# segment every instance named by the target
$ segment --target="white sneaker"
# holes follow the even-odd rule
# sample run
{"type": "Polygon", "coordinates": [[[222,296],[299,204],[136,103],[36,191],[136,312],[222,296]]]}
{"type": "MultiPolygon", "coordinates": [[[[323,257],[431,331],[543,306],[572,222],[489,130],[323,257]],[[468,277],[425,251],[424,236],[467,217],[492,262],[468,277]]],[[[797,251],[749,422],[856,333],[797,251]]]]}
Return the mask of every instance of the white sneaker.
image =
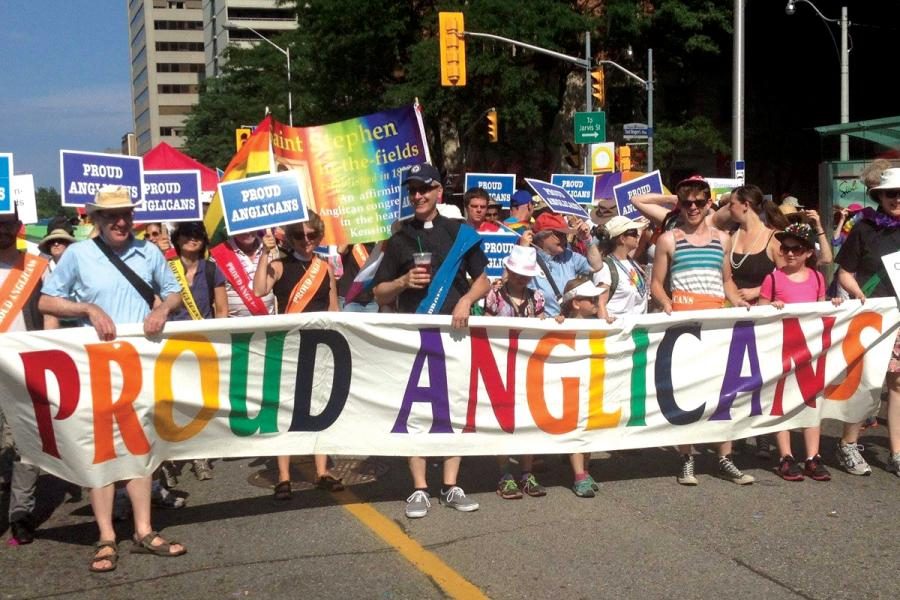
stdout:
{"type": "Polygon", "coordinates": [[[836,452],[836,457],[842,467],[850,474],[862,476],[867,476],[871,474],[871,468],[862,456],[861,453],[864,449],[863,445],[855,443],[847,444],[839,442],[836,452]]]}

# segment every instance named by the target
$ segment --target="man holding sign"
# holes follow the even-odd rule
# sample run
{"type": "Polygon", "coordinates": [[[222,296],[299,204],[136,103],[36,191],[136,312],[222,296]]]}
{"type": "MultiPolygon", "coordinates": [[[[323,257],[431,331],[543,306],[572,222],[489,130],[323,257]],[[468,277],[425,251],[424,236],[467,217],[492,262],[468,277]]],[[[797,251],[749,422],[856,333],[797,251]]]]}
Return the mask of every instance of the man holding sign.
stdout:
{"type": "MultiPolygon", "coordinates": [[[[438,170],[427,162],[412,166],[406,173],[405,184],[408,188],[408,198],[414,210],[414,218],[406,222],[387,242],[383,260],[375,276],[374,294],[380,306],[398,306],[399,312],[452,315],[452,327],[457,328],[467,327],[471,306],[489,291],[490,284],[485,272],[487,259],[480,245],[480,235],[469,226],[439,215],[437,208],[443,192],[438,170]],[[474,281],[470,286],[467,275],[474,281]]],[[[467,497],[456,483],[461,457],[445,457],[440,501],[448,507],[465,512],[477,510],[480,504],[467,497]]],[[[406,515],[409,519],[425,517],[430,504],[426,478],[426,461],[424,457],[409,457],[409,465],[415,488],[407,500],[406,515]]]]}

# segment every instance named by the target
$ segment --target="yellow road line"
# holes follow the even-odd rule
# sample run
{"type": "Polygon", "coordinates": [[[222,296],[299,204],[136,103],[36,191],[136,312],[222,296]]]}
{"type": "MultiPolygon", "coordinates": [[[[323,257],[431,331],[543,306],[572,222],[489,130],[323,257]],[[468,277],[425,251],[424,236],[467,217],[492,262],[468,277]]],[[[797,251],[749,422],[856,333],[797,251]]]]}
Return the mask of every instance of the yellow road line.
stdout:
{"type": "Polygon", "coordinates": [[[383,515],[370,505],[364,503],[350,491],[346,489],[342,492],[334,494],[335,499],[349,512],[380,538],[393,547],[408,561],[420,571],[430,578],[451,598],[466,599],[487,599],[480,589],[474,585],[441,560],[438,556],[426,549],[410,537],[393,521],[383,515]]]}

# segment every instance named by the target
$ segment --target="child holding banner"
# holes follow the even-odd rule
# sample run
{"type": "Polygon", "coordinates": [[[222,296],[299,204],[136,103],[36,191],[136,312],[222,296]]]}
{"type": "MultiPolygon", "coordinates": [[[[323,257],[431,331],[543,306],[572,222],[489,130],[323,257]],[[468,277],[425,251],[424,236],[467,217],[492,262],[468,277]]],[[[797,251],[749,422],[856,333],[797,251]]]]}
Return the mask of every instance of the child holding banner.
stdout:
{"type": "MultiPolygon", "coordinates": [[[[561,315],[570,318],[597,318],[605,315],[600,315],[601,303],[601,297],[605,294],[605,290],[594,285],[589,276],[580,276],[567,282],[562,298],[561,315]]],[[[591,452],[569,454],[570,464],[573,470],[574,480],[572,489],[576,496],[582,498],[593,498],[600,487],[588,472],[591,452]]],[[[562,322],[565,318],[557,317],[557,322],[562,322]]]]}
{"type": "MultiPolygon", "coordinates": [[[[816,261],[815,245],[817,233],[809,224],[790,224],[784,231],[774,233],[780,244],[779,250],[785,264],[765,277],[760,289],[759,305],[770,304],[781,310],[788,303],[824,301],[826,297],[826,288],[824,277],[815,269],[816,261]]],[[[777,473],[786,481],[802,481],[805,476],[817,481],[827,481],[831,479],[831,475],[822,463],[819,453],[820,426],[803,428],[803,434],[807,457],[802,468],[794,458],[791,449],[790,431],[783,431],[775,434],[781,459],[777,473]]],[[[838,306],[842,300],[836,297],[832,302],[838,306]]]]}
{"type": "MultiPolygon", "coordinates": [[[[260,254],[258,266],[254,276],[253,291],[260,298],[274,291],[276,297],[278,314],[287,314],[307,312],[338,311],[337,286],[330,264],[316,255],[315,250],[324,235],[324,223],[316,213],[310,211],[308,221],[301,223],[293,223],[285,227],[285,239],[292,253],[278,258],[277,241],[271,230],[267,230],[262,240],[264,251],[260,254]]],[[[328,468],[328,456],[318,454],[314,456],[316,471],[316,487],[339,492],[343,487],[341,480],[334,477],[328,468]]],[[[292,493],[290,467],[290,456],[278,456],[277,460],[278,466],[278,481],[274,489],[274,497],[279,500],[290,500],[292,493]]]]}
{"type": "MultiPolygon", "coordinates": [[[[486,315],[491,316],[536,318],[545,318],[543,293],[539,290],[530,289],[528,285],[533,277],[537,276],[540,271],[537,265],[536,250],[530,247],[514,246],[510,254],[502,262],[506,270],[506,278],[502,285],[491,289],[486,298],[485,305],[486,315]]],[[[541,497],[546,495],[546,489],[538,483],[532,472],[534,455],[521,455],[521,474],[517,483],[510,471],[509,456],[500,455],[497,460],[503,474],[498,484],[497,493],[504,499],[519,499],[523,497],[523,493],[533,497],[541,497]]]]}

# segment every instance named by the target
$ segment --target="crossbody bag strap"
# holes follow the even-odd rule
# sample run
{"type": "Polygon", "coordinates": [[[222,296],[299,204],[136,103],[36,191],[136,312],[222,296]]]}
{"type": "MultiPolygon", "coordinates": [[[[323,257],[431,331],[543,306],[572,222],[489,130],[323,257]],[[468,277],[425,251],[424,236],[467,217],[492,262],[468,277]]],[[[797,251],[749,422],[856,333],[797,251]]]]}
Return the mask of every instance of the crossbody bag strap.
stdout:
{"type": "Polygon", "coordinates": [[[92,238],[98,247],[110,261],[120,272],[143,298],[147,302],[148,306],[152,309],[155,299],[155,294],[152,288],[142,279],[123,261],[113,251],[99,236],[92,238]]]}
{"type": "Polygon", "coordinates": [[[557,302],[563,297],[559,290],[552,277],[548,267],[546,263],[540,254],[536,254],[536,258],[538,266],[540,267],[548,281],[554,293],[557,302]]]}

